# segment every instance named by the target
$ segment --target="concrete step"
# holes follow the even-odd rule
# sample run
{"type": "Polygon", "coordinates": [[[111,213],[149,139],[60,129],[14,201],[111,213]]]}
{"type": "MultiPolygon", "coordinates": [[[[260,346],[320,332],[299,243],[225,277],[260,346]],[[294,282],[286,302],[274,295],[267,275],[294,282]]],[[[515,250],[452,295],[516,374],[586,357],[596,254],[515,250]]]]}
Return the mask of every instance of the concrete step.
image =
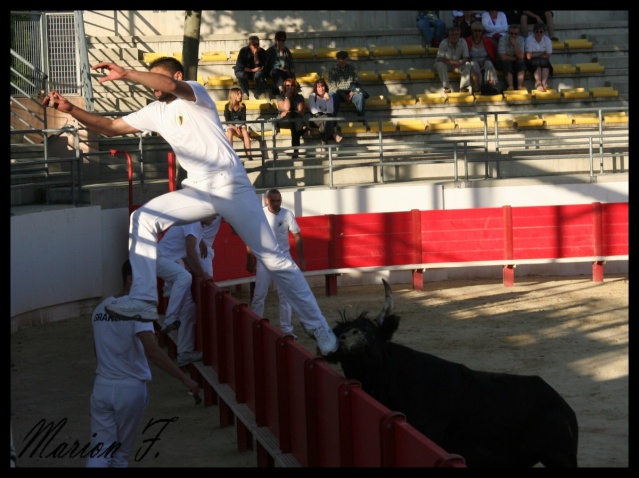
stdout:
{"type": "Polygon", "coordinates": [[[88,54],[90,65],[104,61],[123,62],[129,62],[135,64],[143,59],[143,51],[136,47],[125,48],[119,47],[115,47],[111,48],[107,47],[99,47],[95,48],[88,48],[88,54]]]}

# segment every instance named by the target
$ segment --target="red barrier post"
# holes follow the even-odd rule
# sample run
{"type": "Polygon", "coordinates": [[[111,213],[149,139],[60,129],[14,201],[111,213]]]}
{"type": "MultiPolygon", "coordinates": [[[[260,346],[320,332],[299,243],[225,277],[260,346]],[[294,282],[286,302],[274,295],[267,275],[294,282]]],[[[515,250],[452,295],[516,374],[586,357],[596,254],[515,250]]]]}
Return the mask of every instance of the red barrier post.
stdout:
{"type": "MultiPolygon", "coordinates": [[[[593,243],[594,247],[593,254],[599,257],[603,255],[603,238],[602,215],[602,206],[600,202],[593,202],[593,243]]],[[[592,267],[593,281],[596,282],[603,282],[604,274],[604,261],[599,261],[595,260],[592,267]]]]}
{"type": "MultiPolygon", "coordinates": [[[[413,209],[411,211],[412,235],[413,263],[423,263],[421,251],[422,246],[421,217],[421,211],[413,209]]],[[[417,290],[419,291],[423,289],[423,269],[413,269],[412,274],[413,290],[417,290]]]]}
{"type": "Polygon", "coordinates": [[[307,447],[307,463],[309,467],[316,467],[320,466],[320,438],[318,408],[316,402],[318,396],[317,387],[317,363],[324,360],[322,357],[316,356],[306,360],[304,364],[305,409],[306,413],[307,447]]]}
{"type": "MultiPolygon", "coordinates": [[[[335,269],[337,261],[336,258],[336,249],[337,251],[336,242],[336,227],[337,215],[331,213],[328,217],[329,235],[327,253],[328,251],[328,269],[335,269]]],[[[325,290],[326,296],[332,296],[337,295],[337,274],[326,274],[325,279],[325,290]]]]}
{"type": "Polygon", "coordinates": [[[396,465],[395,450],[395,421],[400,420],[405,421],[405,415],[399,412],[391,412],[380,420],[381,454],[381,467],[393,467],[396,465]]]}
{"type": "MultiPolygon", "coordinates": [[[[507,205],[502,207],[503,213],[504,249],[504,260],[513,260],[513,235],[512,214],[512,210],[511,206],[507,205]]],[[[514,269],[516,267],[512,264],[508,264],[503,267],[503,285],[506,287],[510,287],[514,286],[514,269]]]]}
{"type": "Polygon", "coordinates": [[[233,350],[234,354],[233,359],[235,363],[234,367],[235,377],[235,394],[237,403],[245,403],[246,401],[245,371],[244,362],[245,358],[242,337],[243,337],[242,322],[241,318],[244,310],[249,308],[244,302],[233,307],[233,335],[234,345],[233,350]]]}
{"type": "Polygon", "coordinates": [[[172,152],[168,152],[167,158],[168,164],[169,191],[174,191],[177,189],[176,178],[176,162],[175,153],[171,151],[172,152]]]}
{"type": "Polygon", "coordinates": [[[276,350],[277,372],[277,404],[279,412],[279,432],[280,448],[283,453],[291,453],[290,415],[289,386],[289,381],[287,361],[286,357],[288,344],[294,339],[290,336],[277,338],[276,350]]]}

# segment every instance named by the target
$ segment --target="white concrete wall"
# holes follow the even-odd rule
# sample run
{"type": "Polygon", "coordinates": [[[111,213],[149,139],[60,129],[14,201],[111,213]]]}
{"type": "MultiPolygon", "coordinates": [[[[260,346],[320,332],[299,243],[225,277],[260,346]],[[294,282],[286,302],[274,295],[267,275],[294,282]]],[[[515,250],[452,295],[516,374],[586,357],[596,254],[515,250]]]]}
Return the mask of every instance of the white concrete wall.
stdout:
{"type": "MultiPolygon", "coordinates": [[[[271,33],[283,29],[289,33],[298,32],[389,30],[416,27],[414,10],[288,10],[202,10],[201,36],[228,34],[271,33]]],[[[116,35],[127,36],[144,36],[183,35],[185,11],[177,10],[85,10],[84,14],[86,35],[100,37],[116,35]]],[[[554,16],[556,25],[564,25],[572,23],[594,23],[602,21],[627,20],[629,11],[617,10],[582,11],[554,10],[554,16]]],[[[452,26],[452,17],[451,10],[443,10],[440,14],[447,24],[452,26]]]]}
{"type": "MultiPolygon", "coordinates": [[[[11,216],[11,326],[13,331],[25,326],[76,316],[90,311],[100,298],[118,291],[121,286],[120,266],[127,256],[128,242],[128,208],[104,210],[94,206],[63,209],[11,216]]],[[[282,190],[283,204],[300,216],[439,209],[458,209],[484,207],[586,204],[593,202],[626,202],[629,194],[628,175],[598,176],[598,183],[557,178],[555,185],[534,180],[503,180],[463,183],[461,188],[451,184],[411,183],[332,189],[282,190]]],[[[501,271],[493,268],[454,268],[426,271],[425,282],[457,278],[486,277],[500,278],[501,271]]],[[[530,274],[557,275],[591,274],[591,264],[584,263],[556,266],[530,266],[517,268],[517,277],[530,274]]],[[[392,273],[356,274],[339,278],[342,285],[378,283],[381,276],[393,282],[410,283],[409,272],[392,273]]],[[[627,273],[628,263],[614,262],[606,265],[606,273],[627,273]]],[[[312,286],[323,285],[323,277],[308,279],[312,286]]]]}

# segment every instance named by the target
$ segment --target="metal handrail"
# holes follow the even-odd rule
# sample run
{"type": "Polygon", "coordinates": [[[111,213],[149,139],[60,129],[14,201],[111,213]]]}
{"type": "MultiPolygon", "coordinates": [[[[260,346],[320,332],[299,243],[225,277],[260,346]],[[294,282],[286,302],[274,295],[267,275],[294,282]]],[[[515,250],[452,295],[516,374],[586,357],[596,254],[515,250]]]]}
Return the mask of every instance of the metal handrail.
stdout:
{"type": "MultiPolygon", "coordinates": [[[[589,175],[604,174],[604,159],[614,155],[624,157],[629,153],[628,129],[604,128],[603,118],[607,111],[627,112],[628,108],[601,107],[573,109],[570,113],[596,112],[599,125],[570,134],[569,129],[563,129],[564,135],[554,137],[531,135],[531,129],[521,138],[521,131],[503,129],[497,120],[500,115],[514,116],[525,115],[525,111],[468,112],[449,114],[451,118],[467,116],[482,116],[484,123],[484,131],[472,133],[472,137],[455,133],[453,138],[435,140],[425,134],[423,139],[403,141],[388,141],[389,133],[382,132],[382,122],[390,120],[441,117],[436,114],[423,114],[407,116],[367,116],[368,124],[378,123],[379,134],[359,138],[358,144],[328,144],[320,146],[327,149],[325,156],[308,156],[322,161],[318,165],[301,159],[292,164],[283,165],[281,156],[284,152],[292,150],[292,146],[277,146],[278,135],[274,133],[271,146],[265,131],[275,131],[275,125],[283,121],[276,118],[266,118],[244,121],[253,132],[253,140],[257,132],[262,157],[261,166],[247,168],[247,172],[260,172],[264,182],[266,174],[285,171],[324,170],[328,177],[328,187],[335,187],[334,173],[341,170],[368,167],[374,167],[378,170],[376,182],[387,183],[387,167],[396,167],[442,163],[451,165],[450,180],[459,182],[458,165],[464,167],[464,180],[471,179],[469,165],[473,163],[485,163],[484,178],[489,177],[489,164],[495,164],[498,178],[500,163],[524,159],[509,151],[521,151],[536,144],[554,148],[553,154],[546,155],[549,160],[562,156],[561,149],[566,149],[566,156],[583,157],[589,160],[589,175]],[[494,128],[489,126],[488,119],[489,115],[496,119],[494,128]]],[[[78,126],[69,126],[56,130],[46,129],[12,130],[10,134],[42,134],[46,136],[65,133],[73,135],[77,161],[77,198],[81,198],[81,164],[91,155],[100,154],[100,150],[115,149],[109,144],[122,141],[123,137],[87,139],[86,129],[78,126]]],[[[152,151],[171,151],[170,146],[160,138],[153,136],[153,142],[162,144],[149,146],[149,136],[139,133],[135,135],[126,135],[137,143],[137,147],[125,148],[131,153],[145,155],[152,151]]],[[[308,121],[362,121],[360,117],[341,116],[336,118],[304,118],[308,121]]],[[[320,144],[308,142],[295,147],[303,154],[316,150],[320,144]]],[[[556,113],[560,111],[556,109],[535,109],[534,114],[556,113]]],[[[145,180],[145,172],[141,163],[140,182],[145,180]]],[[[121,116],[126,113],[117,113],[104,116],[121,116]]],[[[393,136],[411,134],[393,132],[393,136]]],[[[277,173],[273,184],[277,186],[277,173]]],[[[268,187],[263,181],[261,187],[268,187]]],[[[534,159],[545,159],[541,156],[534,159]]]]}

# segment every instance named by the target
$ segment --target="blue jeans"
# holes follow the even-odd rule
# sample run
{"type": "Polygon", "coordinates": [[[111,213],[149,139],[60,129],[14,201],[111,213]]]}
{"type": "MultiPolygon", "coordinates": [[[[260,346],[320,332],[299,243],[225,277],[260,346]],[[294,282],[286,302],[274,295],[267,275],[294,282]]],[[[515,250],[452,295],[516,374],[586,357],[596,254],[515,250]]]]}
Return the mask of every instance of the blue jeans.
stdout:
{"type": "MultiPolygon", "coordinates": [[[[365,99],[363,94],[359,93],[353,95],[350,101],[354,106],[356,110],[357,116],[365,116],[365,99]]],[[[340,104],[346,100],[346,96],[342,96],[339,92],[331,93],[333,98],[334,108],[334,115],[338,116],[340,104]]]]}
{"type": "Polygon", "coordinates": [[[255,96],[257,97],[265,93],[265,75],[263,71],[259,71],[254,73],[250,73],[242,71],[235,71],[235,75],[237,78],[241,89],[243,94],[249,95],[249,79],[254,79],[256,86],[255,96]]]}
{"type": "Polygon", "coordinates": [[[445,23],[442,19],[422,18],[417,21],[417,26],[421,31],[425,41],[429,45],[431,45],[433,40],[441,41],[445,32],[445,23]],[[433,32],[431,32],[431,28],[434,28],[433,32]]]}
{"type": "MultiPolygon", "coordinates": [[[[278,68],[273,68],[269,73],[270,77],[272,78],[273,90],[279,89],[286,79],[290,78],[292,76],[286,71],[282,70],[278,68]]],[[[272,92],[276,95],[275,91],[272,92]]]]}

